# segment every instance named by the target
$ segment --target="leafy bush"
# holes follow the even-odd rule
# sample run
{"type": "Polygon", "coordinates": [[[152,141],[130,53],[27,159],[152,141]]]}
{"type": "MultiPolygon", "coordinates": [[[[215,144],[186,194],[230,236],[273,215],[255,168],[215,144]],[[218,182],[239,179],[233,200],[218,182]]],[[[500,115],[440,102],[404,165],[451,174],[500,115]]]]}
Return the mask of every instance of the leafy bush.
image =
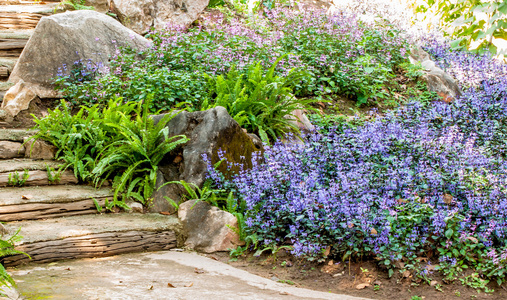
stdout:
{"type": "Polygon", "coordinates": [[[50,111],[45,118],[35,118],[35,122],[40,131],[31,139],[42,139],[55,145],[58,149],[55,158],[65,160],[65,168],[72,167],[77,178],[85,182],[93,182],[98,184],[107,179],[113,179],[114,197],[114,202],[121,206],[118,196],[122,192],[122,200],[129,196],[145,204],[150,198],[155,186],[157,165],[165,154],[188,140],[183,136],[168,137],[168,130],[165,126],[176,114],[168,114],[155,125],[149,113],[151,99],[149,95],[146,102],[134,102],[123,104],[123,98],[111,99],[107,106],[101,109],[96,105],[89,108],[82,107],[76,114],[72,114],[67,104],[63,100],[60,108],[50,111]]]}

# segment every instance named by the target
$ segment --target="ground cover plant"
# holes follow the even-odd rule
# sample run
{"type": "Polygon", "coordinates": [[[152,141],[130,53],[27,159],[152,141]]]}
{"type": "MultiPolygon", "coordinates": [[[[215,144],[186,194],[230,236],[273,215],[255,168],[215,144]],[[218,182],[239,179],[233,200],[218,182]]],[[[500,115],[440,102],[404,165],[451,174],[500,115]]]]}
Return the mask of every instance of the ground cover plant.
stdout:
{"type": "Polygon", "coordinates": [[[351,125],[343,121],[340,127],[306,135],[304,145],[277,143],[253,159],[253,169],[242,171],[229,182],[211,168],[210,174],[220,187],[234,191],[239,200],[246,203],[245,234],[259,241],[257,249],[291,246],[293,255],[312,260],[319,260],[329,257],[340,260],[361,259],[374,259],[392,275],[402,262],[402,269],[429,283],[433,272],[440,272],[445,276],[444,281],[451,282],[459,278],[464,285],[479,287],[487,292],[493,291],[485,285],[491,280],[503,284],[506,279],[505,269],[507,256],[507,200],[506,196],[507,162],[505,158],[505,143],[507,92],[507,66],[484,55],[477,55],[462,51],[453,51],[447,44],[427,38],[425,48],[445,70],[457,78],[464,93],[452,103],[436,102],[427,105],[414,101],[373,120],[351,125]]]}

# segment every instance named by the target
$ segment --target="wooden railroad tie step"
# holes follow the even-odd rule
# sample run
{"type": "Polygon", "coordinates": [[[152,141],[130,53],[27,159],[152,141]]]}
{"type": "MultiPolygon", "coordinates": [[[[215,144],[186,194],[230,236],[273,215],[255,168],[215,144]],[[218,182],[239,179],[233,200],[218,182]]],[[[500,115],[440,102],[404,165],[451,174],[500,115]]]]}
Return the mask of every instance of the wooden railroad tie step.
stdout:
{"type": "Polygon", "coordinates": [[[167,250],[176,247],[180,224],[176,217],[157,214],[105,214],[101,215],[87,215],[35,221],[28,221],[9,223],[4,226],[10,231],[15,231],[21,227],[20,234],[24,239],[16,245],[16,249],[28,253],[32,259],[22,255],[17,255],[4,258],[3,263],[7,266],[14,266],[26,263],[45,263],[64,259],[101,257],[134,252],[167,250]]]}

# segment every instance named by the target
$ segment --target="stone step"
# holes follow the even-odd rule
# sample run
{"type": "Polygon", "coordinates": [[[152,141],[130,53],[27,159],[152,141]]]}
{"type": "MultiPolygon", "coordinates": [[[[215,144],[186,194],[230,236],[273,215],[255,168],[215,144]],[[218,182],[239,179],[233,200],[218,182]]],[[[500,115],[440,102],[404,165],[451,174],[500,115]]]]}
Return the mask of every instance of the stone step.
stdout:
{"type": "Polygon", "coordinates": [[[31,171],[36,170],[47,170],[47,166],[54,169],[57,169],[63,165],[63,163],[58,161],[50,160],[36,160],[25,158],[19,158],[21,159],[0,160],[0,173],[4,173],[27,170],[31,171]]]}
{"type": "Polygon", "coordinates": [[[167,250],[176,247],[177,241],[180,236],[180,230],[181,226],[178,219],[174,216],[167,216],[159,214],[104,214],[100,215],[77,216],[34,221],[15,222],[4,225],[11,234],[21,227],[20,235],[24,237],[16,246],[17,250],[23,251],[31,256],[31,260],[22,254],[3,258],[4,266],[14,266],[29,263],[44,263],[67,259],[102,257],[135,252],[167,250]]]}
{"type": "Polygon", "coordinates": [[[25,137],[29,137],[34,135],[38,132],[37,130],[23,129],[0,129],[0,141],[2,141],[23,142],[25,137]]]}
{"type": "Polygon", "coordinates": [[[14,187],[31,186],[56,185],[77,184],[78,180],[75,176],[73,172],[69,170],[62,171],[53,169],[54,170],[48,169],[50,170],[30,170],[16,171],[0,173],[0,187],[6,187],[10,186],[14,187]]]}
{"type": "Polygon", "coordinates": [[[94,198],[102,207],[107,199],[112,200],[111,188],[105,188],[95,189],[94,187],[81,185],[59,185],[53,186],[49,186],[25,187],[14,187],[0,188],[0,221],[5,222],[51,218],[55,218],[65,216],[90,214],[94,214],[98,213],[95,205],[94,198]]]}

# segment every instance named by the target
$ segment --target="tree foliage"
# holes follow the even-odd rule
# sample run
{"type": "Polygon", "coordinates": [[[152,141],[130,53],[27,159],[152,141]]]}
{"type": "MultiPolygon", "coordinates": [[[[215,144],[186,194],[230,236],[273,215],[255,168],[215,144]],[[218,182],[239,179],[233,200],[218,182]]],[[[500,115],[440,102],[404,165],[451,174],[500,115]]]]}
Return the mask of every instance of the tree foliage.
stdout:
{"type": "Polygon", "coordinates": [[[440,24],[447,32],[454,39],[451,44],[454,48],[464,48],[477,51],[481,53],[488,50],[493,54],[506,54],[498,52],[498,44],[494,42],[497,40],[507,40],[507,2],[503,0],[425,0],[425,4],[418,7],[418,12],[426,12],[431,9],[435,9],[440,19],[440,24]]]}

